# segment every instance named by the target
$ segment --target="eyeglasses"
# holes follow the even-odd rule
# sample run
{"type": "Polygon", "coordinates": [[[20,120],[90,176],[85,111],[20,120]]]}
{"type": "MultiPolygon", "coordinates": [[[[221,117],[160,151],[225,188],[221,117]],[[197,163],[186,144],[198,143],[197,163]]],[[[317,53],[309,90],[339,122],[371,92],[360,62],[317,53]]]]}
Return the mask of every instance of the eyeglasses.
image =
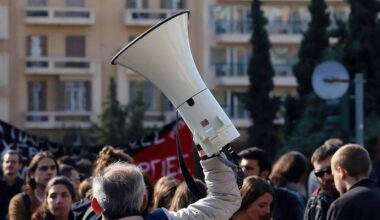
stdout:
{"type": "Polygon", "coordinates": [[[318,171],[314,171],[315,176],[318,177],[323,177],[326,173],[330,175],[331,175],[332,171],[330,166],[327,167],[318,171]]]}

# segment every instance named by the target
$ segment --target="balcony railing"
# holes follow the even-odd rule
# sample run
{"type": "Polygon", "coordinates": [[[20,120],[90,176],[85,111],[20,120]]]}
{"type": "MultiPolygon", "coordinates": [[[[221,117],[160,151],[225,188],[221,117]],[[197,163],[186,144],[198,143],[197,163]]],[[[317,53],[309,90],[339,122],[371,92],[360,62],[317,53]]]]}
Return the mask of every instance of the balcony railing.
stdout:
{"type": "MultiPolygon", "coordinates": [[[[211,71],[214,71],[216,76],[215,80],[217,85],[230,86],[249,86],[248,69],[249,64],[247,63],[236,64],[230,63],[222,63],[220,64],[215,64],[211,67],[211,71]]],[[[272,64],[275,72],[274,79],[273,77],[275,86],[288,86],[292,87],[297,85],[296,80],[292,72],[292,64],[272,64]]]]}
{"type": "Polygon", "coordinates": [[[84,128],[88,128],[91,126],[91,122],[94,117],[93,112],[65,112],[63,111],[59,112],[48,111],[44,112],[26,112],[26,128],[48,129],[59,128],[77,127],[84,128]]]}
{"type": "MultiPolygon", "coordinates": [[[[214,64],[215,68],[215,75],[218,77],[235,77],[248,76],[248,70],[249,64],[247,63],[222,63],[218,64],[214,64]]],[[[292,64],[273,64],[273,67],[275,71],[275,75],[280,76],[291,76],[292,74],[292,64]]]]}
{"type": "Polygon", "coordinates": [[[301,34],[307,30],[308,25],[309,21],[305,20],[299,20],[287,21],[289,22],[278,20],[280,21],[271,21],[269,20],[267,25],[267,29],[270,34],[301,34]]]}
{"type": "Polygon", "coordinates": [[[90,25],[95,23],[95,13],[91,10],[87,8],[73,7],[62,8],[46,7],[31,7],[26,7],[25,22],[29,24],[49,24],[72,25],[90,25]]]}
{"type": "Polygon", "coordinates": [[[146,8],[138,9],[127,8],[125,11],[124,22],[126,26],[151,26],[155,24],[156,24],[164,19],[169,17],[179,11],[177,10],[179,9],[150,9],[146,8]]]}
{"type": "MultiPolygon", "coordinates": [[[[308,25],[308,21],[304,20],[294,20],[292,21],[268,21],[267,28],[269,34],[301,34],[306,31],[308,25]]],[[[252,34],[252,21],[248,19],[240,21],[218,20],[214,21],[215,27],[215,33],[219,35],[224,34],[252,34]]]]}
{"type": "Polygon", "coordinates": [[[96,66],[95,68],[96,61],[93,59],[77,57],[63,57],[59,58],[49,57],[27,57],[25,61],[25,73],[28,74],[93,74],[96,70],[96,66]]]}
{"type": "Polygon", "coordinates": [[[239,33],[241,34],[252,33],[252,27],[251,29],[252,23],[250,19],[245,19],[247,20],[236,21],[222,20],[218,20],[214,21],[215,27],[215,33],[218,34],[230,34],[239,33]]]}
{"type": "Polygon", "coordinates": [[[247,76],[248,72],[248,68],[249,64],[247,63],[220,63],[218,64],[214,64],[215,66],[215,75],[221,77],[225,76],[228,77],[236,77],[247,76]]]}

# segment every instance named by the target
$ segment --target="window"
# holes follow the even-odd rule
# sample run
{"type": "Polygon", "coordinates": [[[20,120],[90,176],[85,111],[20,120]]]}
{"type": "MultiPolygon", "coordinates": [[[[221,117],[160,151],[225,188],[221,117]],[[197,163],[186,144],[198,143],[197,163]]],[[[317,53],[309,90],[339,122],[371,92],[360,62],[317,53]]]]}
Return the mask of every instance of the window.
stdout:
{"type": "Polygon", "coordinates": [[[215,70],[216,76],[226,76],[227,74],[227,67],[228,63],[227,58],[227,50],[224,48],[212,48],[211,51],[211,63],[215,66],[215,70]]]}
{"type": "Polygon", "coordinates": [[[247,48],[237,47],[232,47],[230,48],[212,48],[211,53],[211,63],[215,66],[216,76],[246,76],[248,72],[248,68],[249,54],[247,48]]]}
{"type": "Polygon", "coordinates": [[[28,6],[47,6],[47,0],[28,0],[28,6]]]}
{"type": "Polygon", "coordinates": [[[288,76],[292,74],[292,68],[293,62],[295,59],[292,55],[289,47],[273,47],[270,52],[271,52],[271,60],[275,71],[275,75],[280,76],[288,76]]]}
{"type": "Polygon", "coordinates": [[[28,84],[28,110],[31,111],[45,111],[46,109],[46,82],[44,81],[29,81],[28,84]]]}
{"type": "Polygon", "coordinates": [[[216,90],[212,91],[212,93],[217,101],[220,105],[225,111],[228,114],[230,114],[229,105],[228,107],[227,98],[227,93],[228,92],[219,90],[216,90]]]}
{"type": "MultiPolygon", "coordinates": [[[[91,86],[90,82],[86,81],[64,81],[66,82],[61,82],[61,89],[62,91],[59,93],[63,96],[64,104],[63,109],[61,110],[68,111],[90,111],[91,109],[91,86]]],[[[61,96],[59,100],[63,100],[61,96]]]]}
{"type": "Polygon", "coordinates": [[[66,7],[85,7],[85,0],[66,0],[66,7]]]}
{"type": "Polygon", "coordinates": [[[270,33],[281,34],[285,34],[289,32],[290,32],[289,26],[288,24],[290,9],[289,7],[275,6],[267,6],[263,8],[265,16],[267,17],[268,21],[267,28],[270,33]]]}
{"type": "Polygon", "coordinates": [[[161,92],[161,111],[164,112],[169,111],[173,111],[174,109],[174,107],[167,97],[161,92]]]}
{"type": "Polygon", "coordinates": [[[147,81],[130,81],[129,93],[130,99],[130,103],[128,104],[132,105],[134,104],[137,97],[137,93],[140,88],[142,90],[143,100],[144,103],[147,111],[155,111],[156,109],[156,103],[154,89],[155,89],[152,83],[147,81]]]}
{"type": "Polygon", "coordinates": [[[215,33],[219,34],[224,33],[247,33],[251,32],[251,19],[249,15],[249,12],[247,8],[243,6],[218,5],[213,7],[211,12],[215,29],[215,33]]]}
{"type": "Polygon", "coordinates": [[[291,12],[289,21],[291,26],[292,26],[292,33],[302,33],[305,31],[306,31],[308,23],[310,20],[310,14],[307,8],[305,7],[303,7],[291,12]]]}
{"type": "Polygon", "coordinates": [[[183,9],[185,7],[184,0],[161,0],[161,8],[172,9],[183,9]]]}
{"type": "Polygon", "coordinates": [[[47,37],[42,35],[28,35],[26,41],[26,55],[29,57],[42,57],[47,55],[47,37]]]}
{"type": "Polygon", "coordinates": [[[148,8],[148,0],[127,0],[126,3],[126,7],[128,8],[135,9],[144,8],[148,8]]]}
{"type": "Polygon", "coordinates": [[[83,36],[66,36],[66,56],[69,57],[85,57],[85,37],[83,36]]]}
{"type": "Polygon", "coordinates": [[[241,99],[245,94],[246,93],[232,92],[231,93],[231,109],[232,107],[231,116],[233,118],[249,118],[250,115],[248,110],[246,108],[245,102],[244,104],[241,99]]]}
{"type": "MultiPolygon", "coordinates": [[[[47,38],[46,36],[28,35],[26,39],[26,56],[32,58],[38,58],[47,56],[47,38]]],[[[48,61],[39,59],[31,59],[33,60],[28,60],[26,63],[26,67],[31,68],[49,67],[48,66],[48,61]]]]}

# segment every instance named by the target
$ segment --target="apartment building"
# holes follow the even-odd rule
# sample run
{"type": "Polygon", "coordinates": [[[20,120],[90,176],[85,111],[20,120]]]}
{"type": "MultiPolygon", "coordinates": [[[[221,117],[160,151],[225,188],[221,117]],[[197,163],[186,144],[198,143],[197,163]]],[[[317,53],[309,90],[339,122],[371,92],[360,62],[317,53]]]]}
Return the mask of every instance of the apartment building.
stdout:
{"type": "MultiPolygon", "coordinates": [[[[238,98],[239,94],[247,91],[249,81],[247,71],[251,51],[249,41],[251,34],[249,15],[251,0],[64,0],[0,0],[0,118],[20,128],[43,134],[57,133],[63,129],[73,127],[89,127],[101,112],[102,104],[106,95],[110,76],[115,76],[118,87],[118,99],[123,105],[133,102],[138,81],[144,81],[143,93],[147,108],[145,124],[149,126],[160,126],[174,119],[175,115],[172,105],[153,84],[144,80],[142,76],[128,69],[110,64],[111,57],[127,43],[156,23],[183,9],[191,10],[189,25],[189,38],[193,56],[199,70],[206,83],[239,130],[243,131],[251,124],[248,113],[238,98]]],[[[268,29],[272,46],[272,61],[276,72],[273,95],[280,96],[287,94],[295,95],[297,85],[291,69],[292,64],[296,61],[296,56],[302,36],[302,32],[306,30],[309,17],[308,0],[264,0],[264,10],[269,20],[268,29]]],[[[339,16],[348,16],[348,9],[343,0],[327,0],[330,10],[339,16]]]]}
{"type": "Polygon", "coordinates": [[[9,48],[10,41],[9,32],[9,0],[0,0],[0,118],[5,120],[9,120],[9,81],[9,76],[10,78],[9,71],[9,55],[10,57],[9,48]]]}

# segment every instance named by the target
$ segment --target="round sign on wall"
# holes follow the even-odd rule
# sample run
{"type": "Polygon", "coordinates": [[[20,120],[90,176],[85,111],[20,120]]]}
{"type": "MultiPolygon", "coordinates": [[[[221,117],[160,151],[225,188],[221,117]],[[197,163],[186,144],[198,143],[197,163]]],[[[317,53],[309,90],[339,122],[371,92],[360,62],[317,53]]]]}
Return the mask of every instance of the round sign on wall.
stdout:
{"type": "Polygon", "coordinates": [[[335,99],[339,98],[344,95],[347,91],[349,87],[350,80],[349,75],[345,67],[341,64],[337,62],[333,61],[327,61],[318,65],[314,70],[312,77],[312,85],[315,92],[318,96],[324,99],[335,99]]]}

